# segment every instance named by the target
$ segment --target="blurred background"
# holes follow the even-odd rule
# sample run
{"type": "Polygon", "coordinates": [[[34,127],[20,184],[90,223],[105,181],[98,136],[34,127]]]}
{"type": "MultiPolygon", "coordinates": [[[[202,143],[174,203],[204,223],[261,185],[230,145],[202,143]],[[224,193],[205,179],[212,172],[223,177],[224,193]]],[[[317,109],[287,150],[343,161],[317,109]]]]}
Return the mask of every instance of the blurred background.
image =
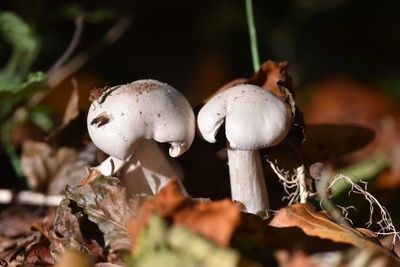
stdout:
{"type": "MultiPolygon", "coordinates": [[[[144,78],[153,78],[170,84],[182,92],[196,110],[202,105],[202,101],[227,82],[240,77],[250,77],[253,73],[244,2],[230,0],[192,2],[179,0],[127,1],[89,1],[1,0],[0,12],[12,11],[29,26],[33,44],[32,52],[19,57],[19,69],[9,62],[22,40],[11,41],[5,37],[8,25],[2,27],[3,36],[0,40],[0,66],[4,66],[3,71],[19,73],[12,86],[1,88],[0,103],[5,108],[13,98],[10,92],[22,84],[28,73],[47,72],[50,86],[32,101],[33,93],[16,104],[2,115],[2,139],[0,188],[27,188],[23,175],[15,168],[25,140],[40,141],[60,124],[72,90],[71,77],[75,78],[79,88],[81,110],[85,112],[89,105],[88,97],[91,89],[105,84],[116,85],[144,78]],[[82,31],[66,64],[69,68],[56,71],[57,75],[50,70],[64,53],[81,26],[82,31]],[[29,103],[32,108],[21,115],[15,110],[29,103]],[[83,15],[84,19],[77,23],[76,18],[83,15]],[[25,117],[15,124],[15,118],[25,117]]],[[[391,211],[399,222],[400,208],[395,205],[400,186],[400,121],[399,112],[400,90],[400,38],[399,1],[321,0],[296,0],[268,1],[254,0],[254,11],[261,60],[288,61],[290,73],[297,89],[297,102],[304,113],[306,123],[313,124],[327,123],[363,125],[374,131],[376,137],[368,147],[345,157],[327,160],[328,166],[335,170],[350,170],[350,174],[370,181],[370,189],[391,211]]],[[[196,138],[193,149],[179,159],[186,176],[188,191],[197,197],[223,198],[229,195],[227,167],[225,162],[217,157],[211,160],[208,153],[215,153],[216,148],[196,138]],[[218,175],[209,171],[219,169],[218,175]]]]}

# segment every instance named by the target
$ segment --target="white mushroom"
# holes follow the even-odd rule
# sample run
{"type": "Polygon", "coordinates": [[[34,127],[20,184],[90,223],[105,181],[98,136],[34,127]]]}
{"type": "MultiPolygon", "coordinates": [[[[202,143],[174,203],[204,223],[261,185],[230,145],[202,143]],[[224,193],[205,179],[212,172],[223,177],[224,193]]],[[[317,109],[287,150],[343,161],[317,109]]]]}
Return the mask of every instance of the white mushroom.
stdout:
{"type": "Polygon", "coordinates": [[[106,175],[110,175],[114,172],[120,170],[125,164],[128,172],[136,171],[141,173],[141,176],[145,177],[146,181],[135,181],[137,193],[144,193],[143,183],[152,194],[156,193],[172,178],[176,178],[177,174],[169,164],[167,160],[154,141],[170,144],[169,153],[171,157],[178,157],[190,147],[194,137],[195,129],[195,121],[192,108],[182,94],[172,87],[164,83],[154,80],[139,80],[132,83],[113,87],[104,91],[100,97],[93,101],[89,109],[87,120],[89,134],[95,145],[111,156],[95,169],[106,175]]]}
{"type": "Polygon", "coordinates": [[[255,213],[263,212],[269,207],[268,196],[258,149],[274,146],[283,140],[289,131],[291,120],[291,113],[288,105],[271,92],[258,86],[247,84],[242,84],[227,89],[212,98],[203,106],[198,115],[198,128],[203,138],[207,141],[212,143],[216,142],[215,137],[220,127],[225,120],[226,137],[228,141],[228,156],[232,199],[239,201],[245,205],[248,212],[255,213]]]}

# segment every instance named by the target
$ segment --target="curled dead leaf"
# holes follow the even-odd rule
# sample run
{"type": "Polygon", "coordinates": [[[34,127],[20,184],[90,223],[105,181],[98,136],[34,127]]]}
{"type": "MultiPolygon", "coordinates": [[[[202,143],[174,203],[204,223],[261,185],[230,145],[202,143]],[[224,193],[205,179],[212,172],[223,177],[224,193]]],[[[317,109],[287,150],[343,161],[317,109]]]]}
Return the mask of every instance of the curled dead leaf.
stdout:
{"type": "Polygon", "coordinates": [[[76,80],[72,80],[73,86],[73,88],[67,105],[65,111],[63,118],[63,123],[61,124],[65,125],[67,124],[74,119],[77,118],[80,112],[79,103],[79,92],[76,80]]]}
{"type": "Polygon", "coordinates": [[[95,160],[96,156],[95,154],[96,148],[92,144],[87,146],[84,150],[78,151],[71,148],[63,147],[56,149],[52,148],[47,143],[28,141],[24,143],[21,160],[21,166],[31,188],[37,191],[49,194],[59,194],[63,192],[67,184],[77,185],[82,177],[86,177],[86,168],[89,168],[95,160]]]}
{"type": "Polygon", "coordinates": [[[286,94],[282,91],[282,87],[288,88],[289,92],[295,97],[295,93],[292,80],[288,73],[288,66],[287,62],[274,63],[276,62],[269,60],[261,64],[260,70],[253,75],[249,80],[249,83],[257,85],[262,87],[272,92],[276,95],[284,99],[286,94]]]}
{"type": "Polygon", "coordinates": [[[314,236],[325,239],[329,239],[335,242],[350,244],[357,247],[363,248],[367,248],[375,250],[381,250],[382,248],[371,238],[363,233],[352,228],[337,224],[331,220],[323,213],[317,212],[311,204],[298,203],[284,208],[278,211],[270,223],[270,226],[279,227],[298,227],[304,231],[307,235],[314,236]]]}
{"type": "Polygon", "coordinates": [[[51,254],[48,240],[43,240],[42,242],[35,244],[28,249],[24,256],[24,260],[27,264],[40,265],[51,265],[55,263],[55,261],[51,254]]]}
{"type": "Polygon", "coordinates": [[[90,169],[90,172],[88,176],[86,177],[88,178],[82,179],[80,181],[80,185],[82,185],[82,186],[86,184],[88,184],[94,180],[96,178],[102,175],[102,173],[96,169],[92,169],[94,168],[90,169]]]}
{"type": "Polygon", "coordinates": [[[27,252],[30,247],[40,242],[41,238],[40,233],[31,233],[30,235],[23,237],[19,238],[13,242],[9,242],[9,246],[6,246],[0,249],[0,265],[5,266],[16,266],[23,263],[24,259],[23,255],[27,252]]]}
{"type": "Polygon", "coordinates": [[[47,138],[46,136],[46,142],[50,144],[53,148],[67,147],[71,147],[77,149],[83,148],[83,138],[85,134],[86,130],[86,120],[85,115],[81,112],[80,107],[80,102],[78,86],[76,80],[73,79],[73,89],[70,96],[69,100],[65,109],[63,118],[62,125],[58,126],[47,138]]]}
{"type": "Polygon", "coordinates": [[[89,183],[77,186],[67,186],[66,193],[67,198],[75,202],[78,206],[82,208],[84,213],[88,216],[89,220],[97,224],[100,230],[104,235],[104,241],[111,252],[123,250],[130,250],[132,245],[130,237],[127,232],[127,226],[129,221],[136,213],[142,197],[135,195],[127,195],[126,188],[122,186],[120,180],[114,177],[99,176],[89,183]]]}

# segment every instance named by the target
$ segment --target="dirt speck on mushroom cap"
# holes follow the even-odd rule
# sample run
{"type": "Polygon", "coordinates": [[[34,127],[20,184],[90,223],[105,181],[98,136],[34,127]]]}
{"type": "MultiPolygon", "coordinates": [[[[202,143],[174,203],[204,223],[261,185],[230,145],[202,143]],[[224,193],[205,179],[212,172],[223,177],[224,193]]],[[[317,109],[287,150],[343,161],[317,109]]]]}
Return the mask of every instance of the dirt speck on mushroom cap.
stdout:
{"type": "Polygon", "coordinates": [[[103,112],[100,114],[90,122],[90,125],[92,125],[96,127],[100,127],[105,125],[112,121],[113,120],[113,116],[110,114],[105,113],[107,112],[103,112]]]}
{"type": "Polygon", "coordinates": [[[162,85],[151,80],[145,80],[143,81],[138,81],[129,85],[128,88],[134,90],[139,94],[148,93],[158,90],[160,90],[161,86],[162,85]]]}

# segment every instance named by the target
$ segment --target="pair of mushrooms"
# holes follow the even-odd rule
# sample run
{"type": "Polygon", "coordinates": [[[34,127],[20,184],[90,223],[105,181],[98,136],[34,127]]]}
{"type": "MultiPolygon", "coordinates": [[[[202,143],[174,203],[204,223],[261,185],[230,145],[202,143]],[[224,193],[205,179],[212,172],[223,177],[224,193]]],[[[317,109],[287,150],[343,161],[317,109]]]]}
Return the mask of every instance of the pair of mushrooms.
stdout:
{"type": "MultiPolygon", "coordinates": [[[[135,177],[135,183],[138,193],[156,193],[173,177],[178,176],[154,141],[170,144],[169,153],[171,157],[177,157],[187,151],[191,145],[195,134],[195,118],[192,108],[184,96],[171,86],[154,80],[139,80],[132,83],[107,89],[91,104],[88,115],[88,128],[90,136],[95,145],[111,156],[95,168],[105,175],[110,175],[119,170],[135,177]]],[[[201,135],[205,140],[212,143],[216,142],[215,137],[221,125],[225,121],[232,199],[244,204],[248,212],[256,213],[265,211],[268,207],[268,197],[258,149],[276,145],[284,139],[290,129],[291,115],[288,105],[271,92],[255,85],[243,84],[226,89],[215,96],[203,106],[198,115],[198,128],[201,135]]],[[[181,186],[185,194],[185,189],[181,186]]]]}

